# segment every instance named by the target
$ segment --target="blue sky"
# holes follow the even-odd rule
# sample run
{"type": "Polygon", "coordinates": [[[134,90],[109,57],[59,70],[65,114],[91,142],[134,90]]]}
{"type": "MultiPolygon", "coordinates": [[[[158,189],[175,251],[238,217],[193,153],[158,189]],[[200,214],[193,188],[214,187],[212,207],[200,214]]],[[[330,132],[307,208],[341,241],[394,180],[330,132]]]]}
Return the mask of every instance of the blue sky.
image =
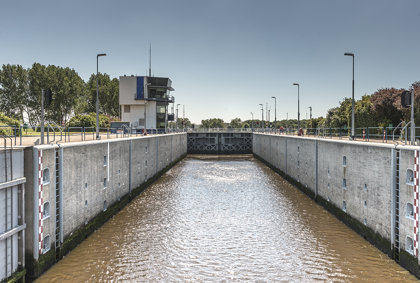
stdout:
{"type": "Polygon", "coordinates": [[[351,58],[343,56],[344,52],[355,52],[355,95],[356,99],[385,87],[408,88],[412,82],[420,80],[420,0],[381,1],[365,0],[355,1],[323,0],[255,1],[241,0],[93,1],[2,1],[0,12],[0,64],[20,64],[27,68],[34,62],[74,68],[85,81],[96,69],[96,54],[106,52],[109,56],[100,58],[100,71],[115,77],[122,75],[145,75],[148,68],[148,48],[152,42],[152,73],[156,76],[167,76],[172,78],[176,102],[186,107],[186,116],[194,122],[217,116],[229,122],[232,118],[250,119],[252,111],[255,117],[261,118],[260,103],[271,106],[271,120],[274,120],[274,101],[270,96],[277,96],[277,119],[297,118],[297,88],[291,84],[297,82],[301,84],[301,118],[306,118],[308,107],[313,106],[313,116],[324,116],[329,108],[336,106],[345,97],[351,97],[351,58]]]}

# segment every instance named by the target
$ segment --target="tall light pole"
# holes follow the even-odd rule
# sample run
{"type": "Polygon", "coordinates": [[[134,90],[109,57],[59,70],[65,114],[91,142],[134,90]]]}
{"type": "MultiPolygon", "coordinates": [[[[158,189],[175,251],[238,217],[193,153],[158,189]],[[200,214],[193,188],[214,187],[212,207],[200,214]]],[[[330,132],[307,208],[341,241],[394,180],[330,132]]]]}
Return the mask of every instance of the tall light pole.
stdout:
{"type": "Polygon", "coordinates": [[[98,74],[98,60],[100,56],[106,56],[105,52],[100,54],[97,54],[97,68],[96,85],[96,121],[96,138],[97,140],[100,139],[99,132],[99,99],[98,74]]]}
{"type": "Polygon", "coordinates": [[[300,89],[299,91],[300,86],[299,83],[293,83],[294,86],[295,84],[298,88],[298,131],[300,128],[300,102],[299,95],[300,89]]]}
{"type": "Polygon", "coordinates": [[[263,104],[258,104],[261,106],[262,118],[262,128],[264,128],[264,115],[262,114],[264,114],[263,110],[264,112],[263,108],[263,104]]]}
{"type": "Polygon", "coordinates": [[[251,129],[253,129],[253,123],[254,117],[253,116],[253,112],[251,112],[251,119],[252,117],[251,124],[251,129]]]}
{"type": "Polygon", "coordinates": [[[277,121],[276,116],[276,97],[274,96],[271,97],[274,99],[275,103],[275,123],[277,121]]]}
{"type": "Polygon", "coordinates": [[[268,106],[268,102],[266,102],[266,119],[268,122],[269,123],[270,122],[269,113],[268,106]]]}
{"type": "Polygon", "coordinates": [[[185,126],[185,105],[183,105],[183,113],[182,128],[186,127],[185,126]]]}
{"type": "Polygon", "coordinates": [[[351,56],[352,58],[353,63],[352,74],[352,105],[351,130],[351,139],[354,140],[355,134],[354,130],[355,132],[354,123],[355,123],[354,119],[355,115],[354,108],[355,104],[354,99],[354,53],[344,53],[345,56],[351,56]]]}
{"type": "Polygon", "coordinates": [[[176,109],[176,129],[178,129],[178,118],[179,120],[178,116],[179,118],[178,114],[179,112],[178,111],[179,109],[178,108],[180,104],[177,104],[176,109]]]}
{"type": "Polygon", "coordinates": [[[308,107],[310,111],[310,119],[312,119],[312,107],[310,107],[312,106],[308,107]]]}

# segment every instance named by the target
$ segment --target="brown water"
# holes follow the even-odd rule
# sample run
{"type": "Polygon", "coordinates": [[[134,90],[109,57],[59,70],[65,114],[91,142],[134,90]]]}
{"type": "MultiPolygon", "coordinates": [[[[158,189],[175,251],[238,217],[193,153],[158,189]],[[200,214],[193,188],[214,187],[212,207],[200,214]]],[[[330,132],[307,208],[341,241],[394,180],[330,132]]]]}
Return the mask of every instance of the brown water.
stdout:
{"type": "Polygon", "coordinates": [[[163,282],[175,281],[188,282],[271,282],[278,281],[311,282],[316,281],[351,282],[413,282],[417,280],[405,270],[390,259],[264,165],[250,156],[239,158],[193,156],[185,159],[173,168],[119,213],[41,277],[38,282],[102,282],[106,281],[163,282]]]}

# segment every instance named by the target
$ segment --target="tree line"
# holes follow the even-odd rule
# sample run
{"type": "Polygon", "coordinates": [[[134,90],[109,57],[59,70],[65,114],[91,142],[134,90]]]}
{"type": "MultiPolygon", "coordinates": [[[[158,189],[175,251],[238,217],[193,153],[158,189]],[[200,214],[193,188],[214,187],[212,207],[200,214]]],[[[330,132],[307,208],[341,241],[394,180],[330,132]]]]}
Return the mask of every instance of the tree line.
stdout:
{"type": "MultiPolygon", "coordinates": [[[[376,127],[396,127],[401,121],[410,122],[410,108],[404,108],[401,104],[401,94],[407,89],[386,88],[378,90],[372,94],[366,94],[360,99],[355,101],[355,128],[376,127]]],[[[345,129],[351,128],[351,114],[352,102],[351,98],[344,98],[339,105],[328,110],[325,117],[319,117],[311,119],[304,119],[300,121],[302,128],[340,128],[345,129]]],[[[256,119],[243,121],[239,118],[232,119],[230,122],[226,122],[219,118],[212,118],[201,121],[200,128],[247,128],[251,127],[258,128],[264,127],[287,128],[297,128],[298,124],[297,119],[282,120],[270,123],[256,119]]],[[[412,84],[414,90],[415,100],[415,111],[414,116],[416,125],[420,125],[420,80],[412,84]]]]}
{"type": "MultiPolygon", "coordinates": [[[[42,89],[51,88],[53,95],[53,99],[51,104],[45,110],[45,116],[47,121],[53,122],[59,125],[67,123],[71,116],[96,112],[96,74],[92,74],[86,83],[74,69],[52,65],[46,66],[35,62],[31,67],[26,69],[20,65],[3,65],[0,71],[0,111],[7,116],[17,120],[22,123],[26,121],[31,125],[39,125],[41,117],[41,95],[42,89]]],[[[111,79],[108,74],[98,74],[99,86],[100,113],[113,117],[119,116],[119,103],[118,99],[119,91],[119,81],[116,77],[111,79]]]]}

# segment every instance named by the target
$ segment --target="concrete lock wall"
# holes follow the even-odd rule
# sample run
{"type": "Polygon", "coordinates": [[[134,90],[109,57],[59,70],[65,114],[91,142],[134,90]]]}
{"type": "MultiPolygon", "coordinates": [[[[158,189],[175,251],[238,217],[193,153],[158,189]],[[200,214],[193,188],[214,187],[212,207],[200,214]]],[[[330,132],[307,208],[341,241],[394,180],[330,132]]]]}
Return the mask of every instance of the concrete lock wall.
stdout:
{"type": "Polygon", "coordinates": [[[414,193],[418,184],[418,159],[414,158],[420,147],[369,143],[361,142],[296,137],[266,134],[253,134],[253,153],[291,181],[351,227],[387,254],[395,258],[402,265],[418,276],[420,276],[418,253],[416,222],[418,227],[418,194],[414,193]],[[399,186],[397,186],[397,162],[399,166],[399,186]],[[399,203],[395,196],[397,187],[399,189],[399,203]],[[399,244],[399,251],[398,256],[395,251],[399,244]],[[397,161],[397,150],[400,154],[397,161]]]}
{"type": "Polygon", "coordinates": [[[63,255],[62,249],[66,251],[80,242],[98,221],[108,217],[127,202],[129,195],[187,153],[187,134],[169,134],[162,135],[112,140],[83,142],[60,145],[44,145],[25,149],[25,175],[31,177],[27,184],[26,205],[27,224],[26,252],[28,259],[28,273],[30,277],[36,277],[63,255]],[[41,187],[38,182],[38,175],[42,175],[41,187]]]}

